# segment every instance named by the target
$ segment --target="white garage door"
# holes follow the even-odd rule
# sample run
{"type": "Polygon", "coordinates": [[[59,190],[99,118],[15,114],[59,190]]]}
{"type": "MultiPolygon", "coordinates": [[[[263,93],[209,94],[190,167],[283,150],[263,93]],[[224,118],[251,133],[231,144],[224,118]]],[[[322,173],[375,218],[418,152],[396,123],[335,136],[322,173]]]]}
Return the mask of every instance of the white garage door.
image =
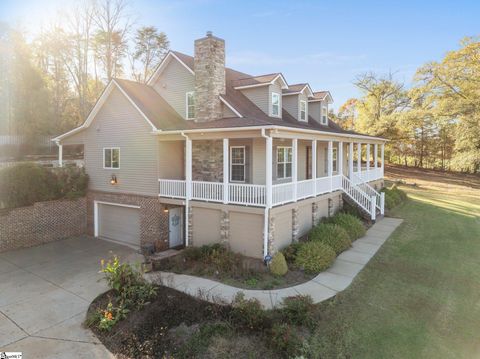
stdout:
{"type": "Polygon", "coordinates": [[[113,240],[138,247],[140,244],[140,217],[138,208],[126,207],[107,204],[98,204],[98,232],[99,236],[105,238],[113,240]]]}

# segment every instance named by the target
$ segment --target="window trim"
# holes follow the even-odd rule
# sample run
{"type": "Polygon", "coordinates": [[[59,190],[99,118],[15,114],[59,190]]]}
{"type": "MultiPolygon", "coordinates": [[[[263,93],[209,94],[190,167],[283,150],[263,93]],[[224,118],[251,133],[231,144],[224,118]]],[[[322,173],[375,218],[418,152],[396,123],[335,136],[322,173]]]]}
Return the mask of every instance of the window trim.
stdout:
{"type": "Polygon", "coordinates": [[[195,119],[195,91],[187,91],[185,95],[185,111],[186,109],[185,117],[187,120],[191,120],[195,119]],[[194,117],[189,117],[189,106],[193,106],[194,117]],[[193,101],[194,101],[193,105],[189,105],[188,101],[189,99],[189,95],[192,95],[193,97],[193,101]]]}
{"type": "Polygon", "coordinates": [[[231,183],[245,183],[246,181],[246,146],[230,146],[229,160],[230,164],[230,168],[229,179],[231,183]],[[235,180],[232,179],[232,166],[234,165],[238,165],[236,166],[242,165],[243,167],[243,181],[235,180]],[[237,149],[239,148],[243,149],[243,164],[233,164],[232,159],[233,159],[232,152],[233,149],[237,149]]]}
{"type": "Polygon", "coordinates": [[[299,103],[299,121],[306,122],[308,121],[308,114],[307,101],[303,100],[300,100],[299,103]],[[305,106],[305,119],[303,119],[301,118],[302,110],[302,102],[305,106]]]}
{"type": "Polygon", "coordinates": [[[271,103],[270,116],[272,117],[281,118],[282,104],[282,98],[280,94],[272,91],[271,94],[271,103]],[[274,106],[273,101],[273,97],[276,96],[278,97],[278,113],[276,116],[273,112],[273,108],[274,106]]]}
{"type": "Polygon", "coordinates": [[[328,107],[324,105],[322,105],[321,108],[321,124],[326,125],[328,125],[328,107]],[[325,122],[324,120],[323,113],[324,109],[326,113],[325,118],[325,122]]]}
{"type": "Polygon", "coordinates": [[[277,146],[276,151],[276,169],[277,179],[283,180],[292,178],[292,173],[291,175],[287,177],[286,174],[286,164],[290,163],[292,165],[292,169],[291,169],[293,172],[293,147],[291,146],[277,146]],[[285,161],[283,162],[278,162],[278,154],[280,149],[284,150],[290,149],[292,152],[292,161],[290,162],[285,161]],[[279,164],[283,164],[284,170],[284,177],[280,177],[278,171],[278,166],[279,164]]]}
{"type": "MultiPolygon", "coordinates": [[[[120,169],[120,162],[121,156],[120,152],[120,147],[104,147],[103,150],[103,169],[114,170],[120,169]],[[118,167],[105,167],[105,150],[116,150],[114,149],[118,150],[118,167]]],[[[111,154],[110,162],[112,165],[112,151],[111,154]]]]}

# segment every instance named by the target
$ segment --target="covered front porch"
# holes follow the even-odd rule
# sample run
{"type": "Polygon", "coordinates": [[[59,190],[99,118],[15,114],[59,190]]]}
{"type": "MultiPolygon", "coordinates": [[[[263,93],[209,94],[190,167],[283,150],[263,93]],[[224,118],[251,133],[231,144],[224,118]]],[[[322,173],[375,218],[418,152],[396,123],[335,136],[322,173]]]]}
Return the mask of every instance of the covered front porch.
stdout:
{"type": "MultiPolygon", "coordinates": [[[[354,139],[347,136],[305,135],[288,132],[258,130],[247,133],[238,132],[183,134],[175,140],[170,136],[159,137],[159,146],[170,153],[175,151],[176,155],[170,156],[165,163],[170,176],[159,178],[159,197],[184,199],[269,208],[336,191],[363,186],[369,182],[382,179],[384,168],[384,143],[377,140],[354,139]]],[[[371,193],[365,193],[359,200],[371,200],[371,193]]]]}

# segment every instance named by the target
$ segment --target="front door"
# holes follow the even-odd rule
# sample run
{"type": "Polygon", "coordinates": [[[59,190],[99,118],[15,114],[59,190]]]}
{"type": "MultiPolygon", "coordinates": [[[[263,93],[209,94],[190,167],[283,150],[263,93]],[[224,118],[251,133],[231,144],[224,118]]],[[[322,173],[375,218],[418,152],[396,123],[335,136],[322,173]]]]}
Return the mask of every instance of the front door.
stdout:
{"type": "Polygon", "coordinates": [[[169,211],[169,246],[170,248],[178,246],[183,245],[183,211],[181,206],[176,208],[171,208],[169,211]]]}

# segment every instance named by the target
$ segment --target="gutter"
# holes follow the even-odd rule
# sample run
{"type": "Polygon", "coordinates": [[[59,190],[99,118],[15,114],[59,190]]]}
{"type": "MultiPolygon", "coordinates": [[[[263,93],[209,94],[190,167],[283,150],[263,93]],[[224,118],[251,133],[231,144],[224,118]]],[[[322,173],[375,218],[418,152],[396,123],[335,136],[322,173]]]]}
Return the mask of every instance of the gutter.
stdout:
{"type": "Polygon", "coordinates": [[[193,133],[218,132],[231,132],[240,131],[255,130],[259,129],[263,131],[266,130],[283,130],[297,132],[301,132],[311,134],[318,134],[334,136],[355,138],[377,140],[387,142],[391,141],[386,139],[372,136],[352,134],[340,133],[317,130],[304,129],[298,128],[294,128],[285,126],[271,125],[266,126],[249,126],[245,127],[223,128],[200,129],[182,130],[176,130],[166,131],[158,130],[151,132],[154,134],[161,135],[174,134],[178,134],[193,133]]]}

